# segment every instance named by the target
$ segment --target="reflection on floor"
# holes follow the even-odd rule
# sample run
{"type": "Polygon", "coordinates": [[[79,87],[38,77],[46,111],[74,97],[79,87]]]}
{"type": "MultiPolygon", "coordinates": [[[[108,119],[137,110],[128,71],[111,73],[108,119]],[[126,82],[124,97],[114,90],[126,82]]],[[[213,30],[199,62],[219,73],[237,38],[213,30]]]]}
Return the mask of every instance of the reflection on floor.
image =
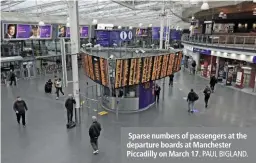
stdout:
{"type": "MultiPolygon", "coordinates": [[[[191,126],[206,127],[245,127],[256,126],[256,103],[255,96],[250,95],[218,85],[217,84],[216,92],[211,96],[208,110],[204,108],[202,91],[208,81],[197,76],[192,76],[185,72],[180,72],[175,75],[175,80],[174,87],[170,88],[166,84],[161,95],[162,100],[158,106],[155,106],[144,112],[126,115],[119,115],[118,120],[113,113],[98,117],[103,128],[103,132],[99,140],[100,153],[96,156],[93,155],[89,140],[88,132],[88,128],[91,123],[90,116],[85,109],[82,114],[82,125],[68,131],[65,127],[66,120],[63,102],[66,97],[62,97],[57,102],[54,95],[45,95],[43,89],[44,84],[47,79],[42,79],[28,80],[24,81],[20,80],[17,87],[1,86],[2,90],[2,107],[1,105],[2,113],[2,162],[5,163],[103,163],[120,163],[120,133],[121,127],[187,127],[191,126]],[[27,114],[27,127],[23,128],[17,125],[15,119],[15,115],[12,109],[13,102],[19,94],[28,104],[29,110],[27,114]],[[192,115],[188,114],[187,109],[186,97],[188,92],[193,87],[198,93],[200,98],[195,107],[199,112],[192,115]]],[[[82,71],[80,77],[82,78],[80,83],[81,89],[85,86],[85,80],[82,71]]],[[[72,85],[65,89],[66,94],[72,93],[72,85]]]]}

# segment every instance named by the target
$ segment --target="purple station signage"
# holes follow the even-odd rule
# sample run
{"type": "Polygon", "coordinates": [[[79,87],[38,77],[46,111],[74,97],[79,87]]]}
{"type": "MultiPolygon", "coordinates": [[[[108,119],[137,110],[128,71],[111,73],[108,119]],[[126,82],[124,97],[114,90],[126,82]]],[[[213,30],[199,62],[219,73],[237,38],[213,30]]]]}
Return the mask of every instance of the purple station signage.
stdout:
{"type": "MultiPolygon", "coordinates": [[[[70,38],[70,27],[66,27],[65,25],[58,25],[58,37],[61,38],[70,38]]],[[[80,38],[88,38],[89,34],[89,27],[87,26],[80,26],[79,32],[80,34],[80,38]]]]}
{"type": "Polygon", "coordinates": [[[52,37],[52,25],[48,25],[40,26],[32,24],[4,24],[3,33],[4,39],[7,40],[11,39],[15,40],[34,39],[51,39],[52,37]]]}
{"type": "Polygon", "coordinates": [[[207,55],[211,55],[211,50],[201,49],[197,48],[193,48],[193,52],[196,53],[207,55]]]}

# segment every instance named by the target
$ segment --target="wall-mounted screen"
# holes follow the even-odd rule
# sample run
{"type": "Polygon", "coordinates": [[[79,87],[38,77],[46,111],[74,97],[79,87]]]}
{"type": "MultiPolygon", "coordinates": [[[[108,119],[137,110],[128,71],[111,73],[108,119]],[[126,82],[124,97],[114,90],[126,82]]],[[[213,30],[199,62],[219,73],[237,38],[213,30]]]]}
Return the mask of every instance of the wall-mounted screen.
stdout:
{"type": "Polygon", "coordinates": [[[110,35],[109,31],[105,30],[97,30],[96,33],[96,44],[99,44],[104,47],[108,47],[110,44],[110,38],[109,40],[110,35]]]}
{"type": "Polygon", "coordinates": [[[156,80],[160,79],[160,74],[161,70],[162,62],[163,55],[159,56],[154,56],[154,60],[152,73],[151,80],[156,80]]]}
{"type": "MultiPolygon", "coordinates": [[[[155,40],[159,40],[160,38],[160,27],[152,27],[152,39],[155,40]]],[[[163,39],[166,40],[166,34],[168,30],[168,28],[166,27],[164,27],[163,35],[163,39]]]]}
{"type": "Polygon", "coordinates": [[[10,39],[18,40],[33,39],[51,39],[52,37],[52,25],[47,25],[41,26],[30,24],[3,24],[3,35],[5,40],[10,39]]]}
{"type": "Polygon", "coordinates": [[[143,60],[142,75],[142,79],[141,83],[145,83],[150,81],[151,77],[153,62],[153,57],[144,57],[143,60]]]}
{"type": "Polygon", "coordinates": [[[129,79],[129,85],[135,85],[140,84],[141,79],[142,63],[142,58],[133,58],[130,60],[130,64],[129,79]]]}
{"type": "Polygon", "coordinates": [[[97,56],[93,56],[86,54],[85,53],[83,57],[84,65],[84,71],[86,76],[87,76],[94,81],[98,83],[103,85],[104,86],[108,86],[109,82],[108,73],[108,64],[107,59],[102,58],[97,56]]]}
{"type": "Polygon", "coordinates": [[[144,28],[145,29],[141,28],[137,28],[136,31],[136,36],[143,37],[148,36],[148,30],[144,28]]]}
{"type": "MultiPolygon", "coordinates": [[[[58,37],[61,38],[70,38],[70,27],[66,27],[65,25],[58,25],[58,37]]],[[[89,34],[89,27],[87,26],[80,26],[79,32],[80,34],[80,38],[88,38],[89,34]]]]}
{"type": "Polygon", "coordinates": [[[163,55],[162,64],[160,76],[160,78],[163,78],[167,76],[167,72],[168,64],[169,55],[163,55]]]}
{"type": "Polygon", "coordinates": [[[167,74],[167,76],[171,76],[169,75],[173,74],[174,64],[175,58],[175,54],[169,54],[168,61],[169,59],[168,63],[167,74]]]}

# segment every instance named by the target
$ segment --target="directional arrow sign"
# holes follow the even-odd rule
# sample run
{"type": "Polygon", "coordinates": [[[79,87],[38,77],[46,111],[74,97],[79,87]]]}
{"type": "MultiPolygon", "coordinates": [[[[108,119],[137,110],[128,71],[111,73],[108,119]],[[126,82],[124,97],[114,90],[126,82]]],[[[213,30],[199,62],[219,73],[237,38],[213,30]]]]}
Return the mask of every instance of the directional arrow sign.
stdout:
{"type": "Polygon", "coordinates": [[[126,40],[127,36],[127,33],[125,31],[121,31],[120,33],[120,37],[122,40],[126,40]]]}

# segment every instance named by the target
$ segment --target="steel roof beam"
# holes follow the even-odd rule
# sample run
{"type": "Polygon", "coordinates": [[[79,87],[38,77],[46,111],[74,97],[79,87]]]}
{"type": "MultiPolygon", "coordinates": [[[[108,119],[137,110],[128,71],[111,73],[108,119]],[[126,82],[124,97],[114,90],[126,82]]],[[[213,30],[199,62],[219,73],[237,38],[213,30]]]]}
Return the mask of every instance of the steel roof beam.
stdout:
{"type": "Polygon", "coordinates": [[[111,1],[113,2],[120,5],[130,9],[133,10],[137,9],[133,6],[128,4],[126,4],[126,3],[114,0],[111,1]]]}
{"type": "Polygon", "coordinates": [[[39,8],[40,8],[40,9],[49,7],[54,6],[61,4],[63,4],[63,1],[56,1],[54,2],[46,3],[38,5],[33,5],[35,6],[21,8],[19,9],[11,10],[11,12],[24,12],[39,8]]]}

